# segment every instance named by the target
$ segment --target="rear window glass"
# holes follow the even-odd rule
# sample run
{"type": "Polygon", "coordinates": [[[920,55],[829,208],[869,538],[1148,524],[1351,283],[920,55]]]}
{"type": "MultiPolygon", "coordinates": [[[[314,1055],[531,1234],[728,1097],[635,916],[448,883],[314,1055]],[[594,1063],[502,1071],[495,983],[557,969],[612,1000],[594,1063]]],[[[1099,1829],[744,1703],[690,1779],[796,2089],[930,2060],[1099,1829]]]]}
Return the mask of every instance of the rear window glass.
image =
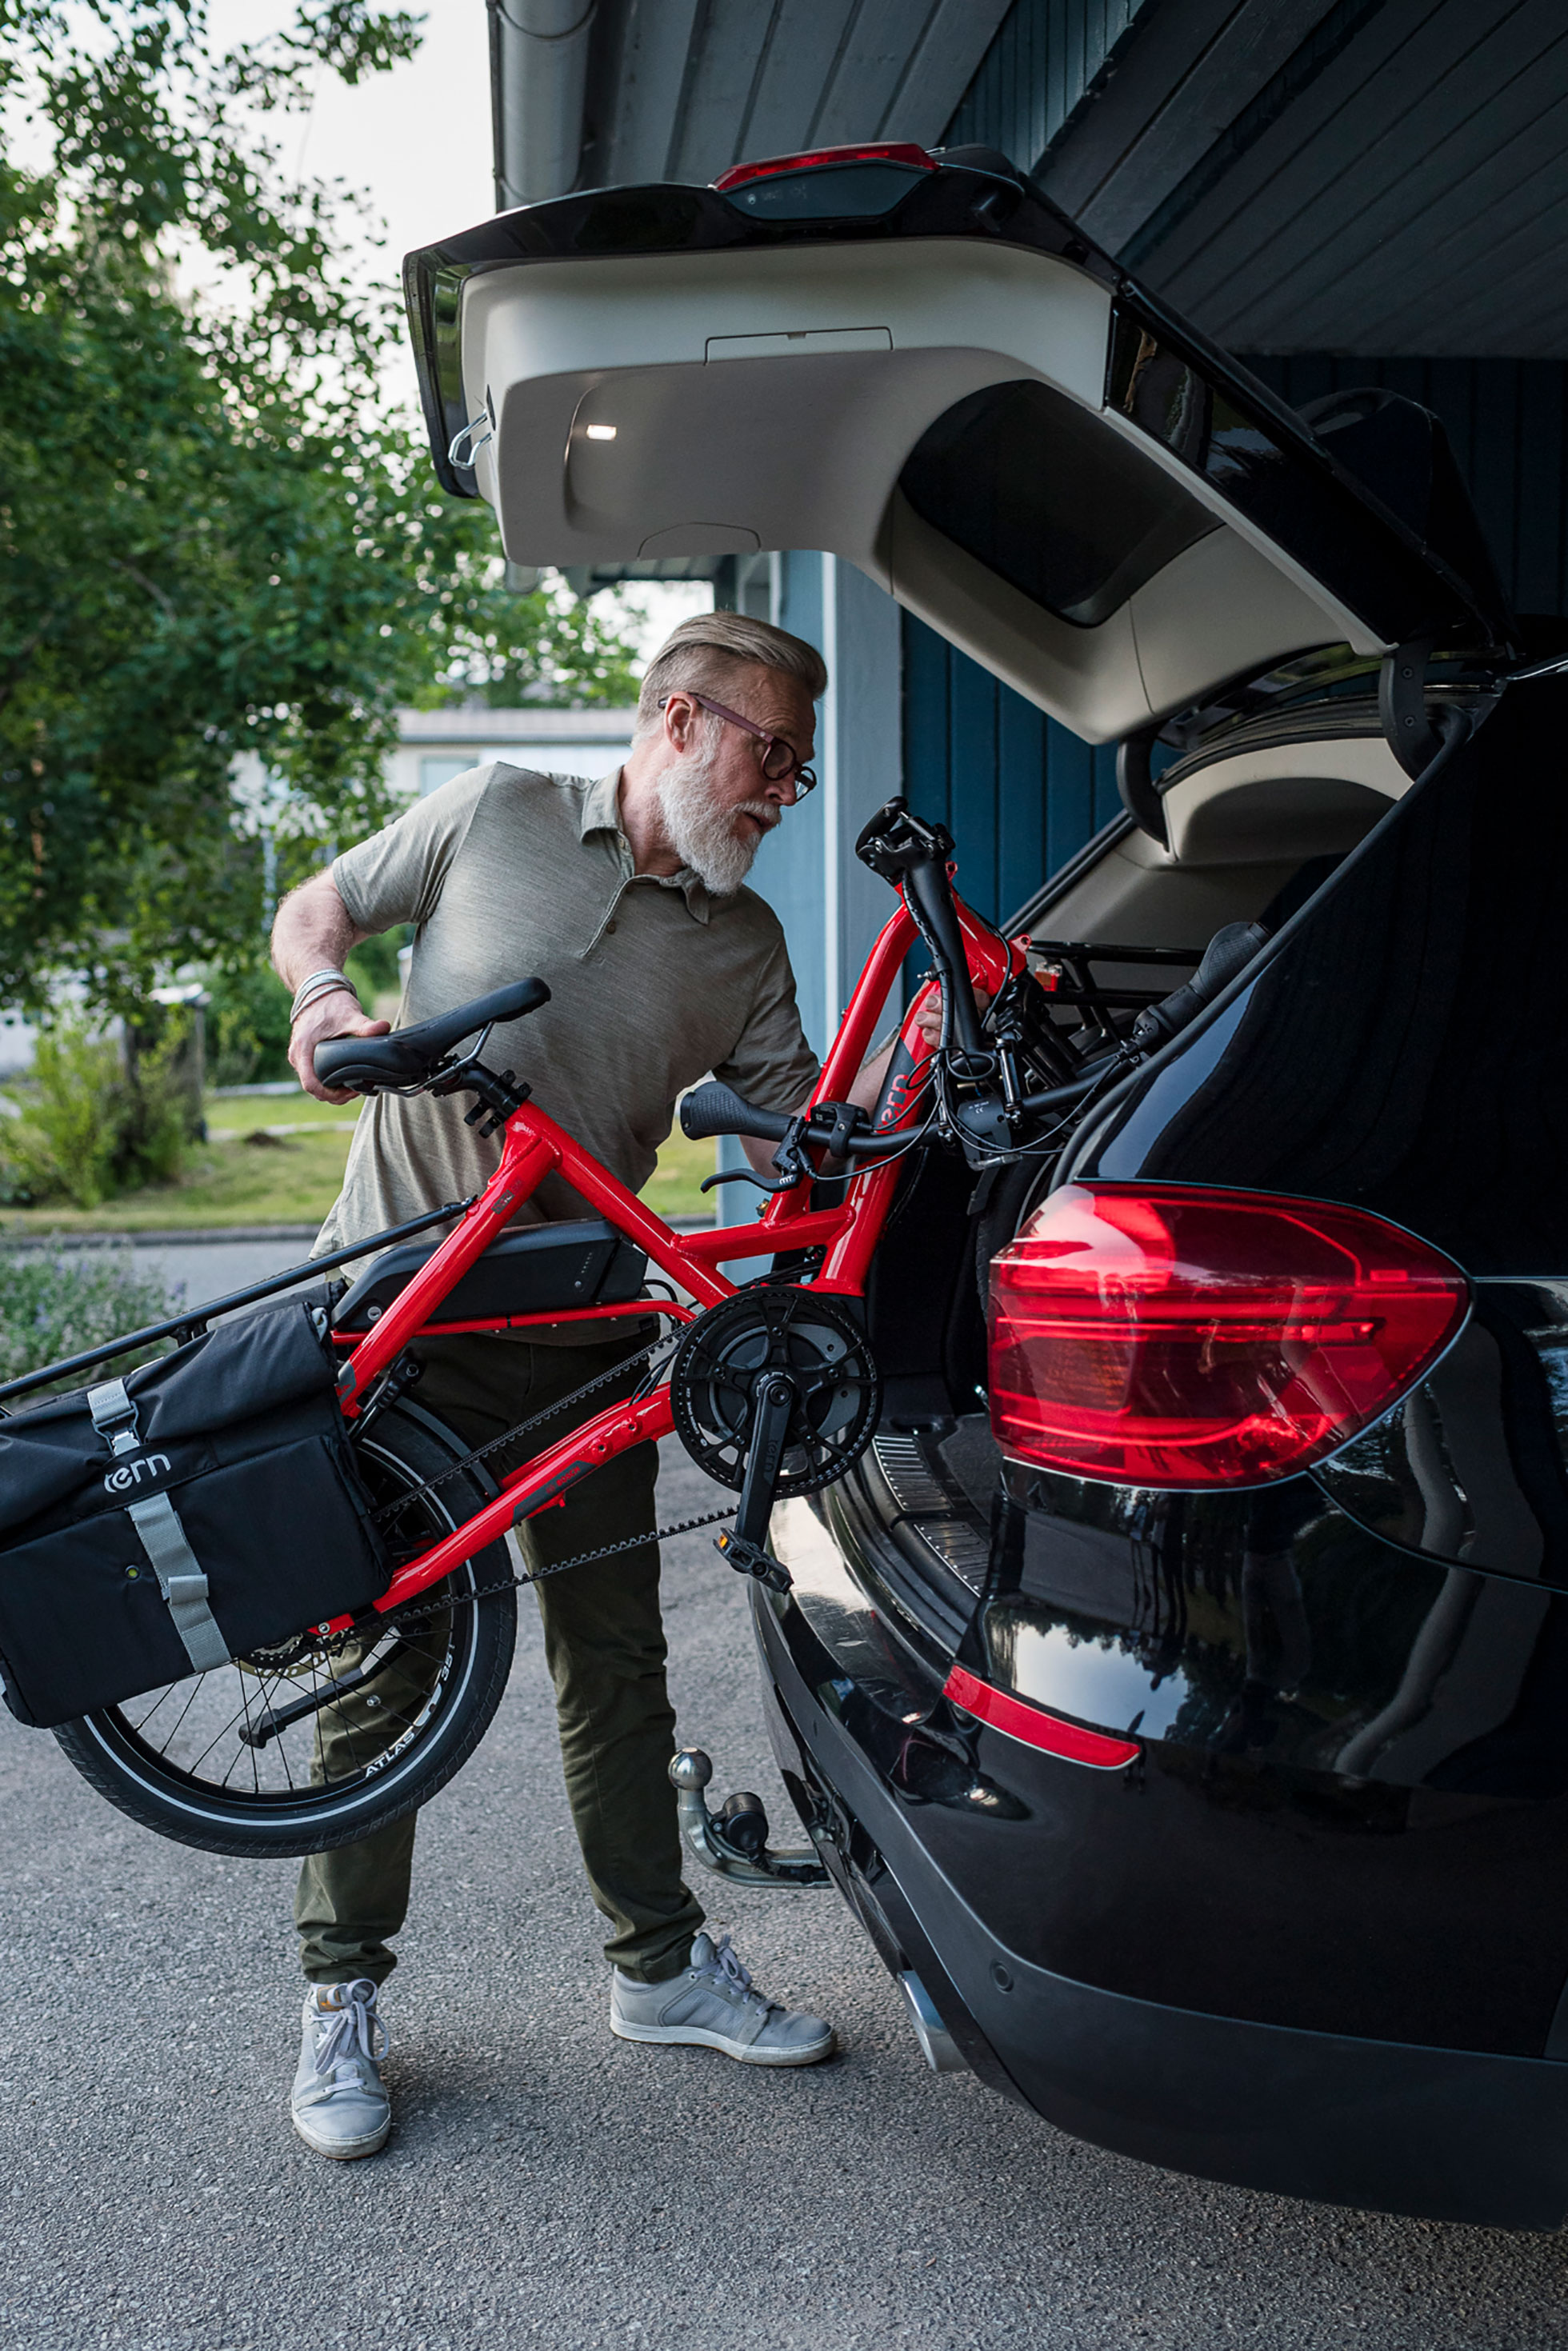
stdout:
{"type": "Polygon", "coordinates": [[[1043,383],[1023,381],[989,387],[954,405],[927,430],[905,463],[899,484],[906,499],[922,519],[1051,614],[1082,627],[1099,624],[1177,555],[1218,527],[1217,517],[1094,415],[1043,383]]]}

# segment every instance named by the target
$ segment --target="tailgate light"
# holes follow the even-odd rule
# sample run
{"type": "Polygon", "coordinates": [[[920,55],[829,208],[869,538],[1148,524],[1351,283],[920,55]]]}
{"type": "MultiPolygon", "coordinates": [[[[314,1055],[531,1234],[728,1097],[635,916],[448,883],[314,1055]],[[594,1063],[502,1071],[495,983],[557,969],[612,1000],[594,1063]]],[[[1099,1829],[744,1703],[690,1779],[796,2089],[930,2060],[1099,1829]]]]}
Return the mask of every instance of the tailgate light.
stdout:
{"type": "Polygon", "coordinates": [[[726,193],[757,179],[832,165],[870,161],[894,162],[922,170],[936,171],[938,167],[925,149],[909,141],[832,147],[737,165],[720,175],[711,184],[716,193],[726,193]]]}
{"type": "Polygon", "coordinates": [[[1004,1734],[1073,1762],[1097,1769],[1120,1769],[1136,1759],[1140,1751],[1138,1742],[1087,1729],[984,1682],[965,1668],[955,1666],[949,1675],[943,1692],[950,1701],[1004,1734]]]}
{"type": "Polygon", "coordinates": [[[992,1265],[989,1364],[992,1429],[1014,1458],[1089,1479],[1172,1489],[1263,1483],[1296,1474],[1335,1449],[1394,1405],[1446,1348],[1469,1308],[1466,1278],[1448,1258],[1379,1217],[1352,1207],[1248,1192],[1089,1183],[1054,1192],[992,1265]]]}

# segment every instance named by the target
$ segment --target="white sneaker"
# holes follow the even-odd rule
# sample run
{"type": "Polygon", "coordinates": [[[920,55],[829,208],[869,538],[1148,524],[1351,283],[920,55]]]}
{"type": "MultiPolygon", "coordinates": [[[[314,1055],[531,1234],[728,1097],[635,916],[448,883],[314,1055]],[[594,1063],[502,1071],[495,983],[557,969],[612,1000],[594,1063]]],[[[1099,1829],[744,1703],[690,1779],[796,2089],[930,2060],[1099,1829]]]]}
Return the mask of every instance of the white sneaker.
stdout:
{"type": "Polygon", "coordinates": [[[308,2147],[328,2158],[348,2161],[375,2154],[386,2143],[392,2123],[390,2100],[378,2069],[391,2043],[376,2011],[377,1986],[367,1977],[347,1984],[312,1987],[304,2003],[302,2048],[289,2103],[295,2129],[308,2147]]]}
{"type": "Polygon", "coordinates": [[[672,1980],[643,1984],[614,1970],[611,1994],[611,2029],[619,2037],[641,2043],[685,2044],[715,2048],[742,2063],[777,2066],[810,2065],[830,2055],[836,2043],[832,2027],[815,2016],[788,2011],[754,1990],[750,1975],[733,1952],[727,1934],[716,1945],[706,1933],[698,1933],[693,1942],[688,1967],[672,1980]]]}

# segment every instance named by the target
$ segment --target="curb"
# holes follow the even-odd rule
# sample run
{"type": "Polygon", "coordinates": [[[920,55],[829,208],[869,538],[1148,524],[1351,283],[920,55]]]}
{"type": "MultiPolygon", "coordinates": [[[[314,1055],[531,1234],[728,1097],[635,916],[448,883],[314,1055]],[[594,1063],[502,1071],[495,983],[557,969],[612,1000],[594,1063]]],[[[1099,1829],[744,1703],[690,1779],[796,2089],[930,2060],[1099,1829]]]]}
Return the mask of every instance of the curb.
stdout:
{"type": "MultiPolygon", "coordinates": [[[[137,1247],[194,1246],[313,1240],[319,1229],[319,1224],[128,1231],[119,1228],[76,1229],[48,1234],[31,1232],[11,1234],[0,1224],[0,1254],[6,1249],[67,1251],[99,1248],[110,1242],[128,1242],[137,1247]]],[[[666,1220],[677,1233],[711,1229],[711,1217],[678,1216],[666,1220]]]]}
{"type": "Polygon", "coordinates": [[[319,1229],[319,1224],[308,1225],[181,1229],[126,1230],[120,1228],[73,1229],[47,1234],[31,1232],[12,1235],[0,1227],[0,1248],[27,1250],[75,1250],[98,1248],[112,1242],[126,1242],[137,1246],[175,1246],[300,1240],[309,1242],[319,1229]]]}

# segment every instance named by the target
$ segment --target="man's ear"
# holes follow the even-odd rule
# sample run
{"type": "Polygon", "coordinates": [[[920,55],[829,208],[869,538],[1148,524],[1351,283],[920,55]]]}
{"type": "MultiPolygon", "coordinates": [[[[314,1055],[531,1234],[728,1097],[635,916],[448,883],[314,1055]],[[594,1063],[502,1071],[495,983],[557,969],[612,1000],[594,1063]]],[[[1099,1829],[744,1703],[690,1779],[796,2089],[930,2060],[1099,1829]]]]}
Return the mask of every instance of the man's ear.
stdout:
{"type": "Polygon", "coordinates": [[[667,699],[662,715],[665,739],[677,755],[685,755],[691,746],[697,707],[684,692],[677,689],[667,699]]]}

